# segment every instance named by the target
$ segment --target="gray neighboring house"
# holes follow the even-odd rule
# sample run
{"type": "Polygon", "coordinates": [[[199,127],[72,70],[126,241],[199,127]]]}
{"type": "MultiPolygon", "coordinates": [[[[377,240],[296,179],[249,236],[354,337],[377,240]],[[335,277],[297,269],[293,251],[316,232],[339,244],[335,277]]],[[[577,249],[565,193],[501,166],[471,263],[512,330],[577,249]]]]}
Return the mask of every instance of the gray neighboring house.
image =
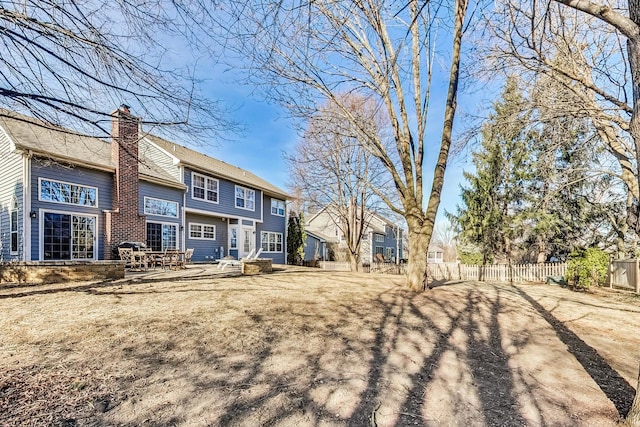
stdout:
{"type": "MultiPolygon", "coordinates": [[[[361,263],[370,263],[378,259],[383,259],[387,262],[395,262],[404,258],[403,241],[404,230],[401,226],[373,212],[367,212],[367,217],[363,240],[361,244],[361,263]]],[[[346,244],[340,228],[337,224],[338,220],[336,215],[332,213],[330,207],[324,207],[309,218],[305,226],[305,230],[308,234],[305,250],[305,260],[314,260],[316,254],[321,253],[315,250],[317,246],[336,244],[338,248],[345,248],[346,244]]]]}
{"type": "Polygon", "coordinates": [[[305,230],[306,236],[304,251],[304,261],[313,261],[317,260],[322,261],[328,261],[330,257],[329,249],[332,244],[339,244],[338,239],[335,237],[328,236],[318,231],[305,230]]]}
{"type": "Polygon", "coordinates": [[[262,257],[284,265],[286,258],[286,202],[288,195],[276,186],[251,173],[173,142],[142,132],[140,119],[132,115],[125,105],[112,113],[112,134],[109,141],[77,135],[71,130],[53,127],[36,119],[6,110],[0,110],[0,261],[96,260],[111,259],[114,247],[123,241],[141,241],[154,250],[194,248],[193,261],[213,261],[229,254],[239,259],[254,250],[262,249],[262,257]]]}

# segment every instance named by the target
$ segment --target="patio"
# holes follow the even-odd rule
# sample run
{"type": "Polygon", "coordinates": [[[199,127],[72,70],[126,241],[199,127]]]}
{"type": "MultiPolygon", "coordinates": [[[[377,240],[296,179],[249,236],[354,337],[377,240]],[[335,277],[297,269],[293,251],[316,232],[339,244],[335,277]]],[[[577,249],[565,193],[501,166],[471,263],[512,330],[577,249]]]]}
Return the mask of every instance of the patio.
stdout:
{"type": "Polygon", "coordinates": [[[124,281],[162,281],[170,279],[200,279],[210,277],[221,277],[238,276],[242,275],[242,270],[240,265],[227,266],[224,270],[219,269],[217,264],[206,263],[208,264],[187,264],[184,269],[178,270],[165,269],[159,268],[155,269],[149,269],[146,271],[131,271],[125,268],[125,276],[124,281]]]}

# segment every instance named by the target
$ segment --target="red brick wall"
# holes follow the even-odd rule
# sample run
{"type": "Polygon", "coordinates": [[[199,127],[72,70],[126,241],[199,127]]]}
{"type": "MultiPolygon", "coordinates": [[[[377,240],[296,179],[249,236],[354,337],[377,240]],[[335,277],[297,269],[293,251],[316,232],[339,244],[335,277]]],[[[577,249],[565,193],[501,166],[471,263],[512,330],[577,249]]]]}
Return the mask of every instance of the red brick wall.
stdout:
{"type": "Polygon", "coordinates": [[[130,114],[128,107],[122,106],[112,114],[112,160],[116,167],[113,185],[113,202],[111,218],[111,229],[107,231],[110,238],[105,249],[105,259],[110,259],[113,247],[124,241],[138,241],[145,242],[145,217],[139,214],[138,150],[139,128],[139,119],[130,114]]]}

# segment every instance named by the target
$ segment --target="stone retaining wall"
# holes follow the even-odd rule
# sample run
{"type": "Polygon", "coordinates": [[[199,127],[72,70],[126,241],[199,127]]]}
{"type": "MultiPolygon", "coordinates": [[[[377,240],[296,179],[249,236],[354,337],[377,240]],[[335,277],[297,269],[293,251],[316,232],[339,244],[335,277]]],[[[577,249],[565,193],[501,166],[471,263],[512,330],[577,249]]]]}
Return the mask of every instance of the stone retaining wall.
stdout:
{"type": "Polygon", "coordinates": [[[124,261],[55,261],[47,262],[38,261],[34,262],[10,262],[0,263],[0,283],[42,284],[80,281],[103,280],[111,280],[124,278],[124,271],[125,265],[124,261]]]}
{"type": "Polygon", "coordinates": [[[242,260],[242,275],[254,275],[264,273],[270,273],[273,271],[272,266],[272,259],[254,259],[250,260],[242,260]]]}

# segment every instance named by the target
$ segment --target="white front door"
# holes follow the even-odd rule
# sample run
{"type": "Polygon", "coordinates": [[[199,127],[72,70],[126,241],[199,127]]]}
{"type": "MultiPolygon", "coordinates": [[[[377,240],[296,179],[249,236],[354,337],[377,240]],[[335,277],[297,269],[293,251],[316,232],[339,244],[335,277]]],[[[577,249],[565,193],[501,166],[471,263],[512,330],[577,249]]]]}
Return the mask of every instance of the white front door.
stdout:
{"type": "Polygon", "coordinates": [[[247,257],[254,248],[255,250],[255,245],[254,232],[253,227],[241,227],[241,240],[239,250],[239,258],[247,257]]]}

